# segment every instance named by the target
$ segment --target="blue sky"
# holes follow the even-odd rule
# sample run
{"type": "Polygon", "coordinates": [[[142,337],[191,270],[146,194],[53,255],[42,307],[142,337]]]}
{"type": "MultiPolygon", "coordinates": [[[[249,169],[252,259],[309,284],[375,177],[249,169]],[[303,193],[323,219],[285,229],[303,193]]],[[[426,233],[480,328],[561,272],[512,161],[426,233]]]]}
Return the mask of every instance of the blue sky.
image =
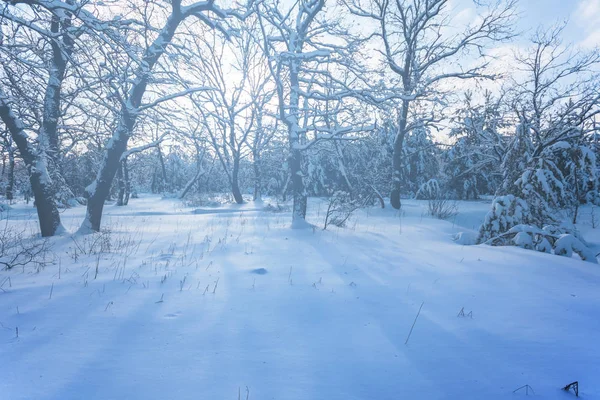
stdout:
{"type": "Polygon", "coordinates": [[[542,25],[548,26],[561,21],[568,20],[568,24],[564,32],[564,41],[579,44],[585,47],[592,47],[595,45],[600,45],[600,0],[520,0],[519,7],[522,13],[519,23],[519,29],[523,31],[530,30],[534,30],[537,26],[542,25]]]}

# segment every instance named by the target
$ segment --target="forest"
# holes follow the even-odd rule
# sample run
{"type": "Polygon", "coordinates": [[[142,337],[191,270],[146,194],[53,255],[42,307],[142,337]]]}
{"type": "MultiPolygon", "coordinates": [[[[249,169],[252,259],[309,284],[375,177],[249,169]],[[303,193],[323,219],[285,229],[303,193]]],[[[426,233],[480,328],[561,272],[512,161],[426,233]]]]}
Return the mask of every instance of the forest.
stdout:
{"type": "MultiPolygon", "coordinates": [[[[207,390],[215,398],[388,398],[408,382],[378,383],[378,374],[418,367],[417,383],[439,382],[415,398],[502,398],[523,383],[524,391],[567,384],[569,367],[590,378],[599,346],[587,347],[598,324],[594,315],[600,255],[600,45],[570,41],[572,21],[560,18],[541,24],[529,22],[522,0],[225,0],[1,0],[0,11],[0,332],[9,361],[0,371],[29,369],[23,336],[42,326],[57,332],[74,322],[74,312],[86,316],[86,328],[70,332],[72,342],[130,324],[140,341],[117,344],[101,340],[105,352],[60,374],[43,363],[37,369],[55,380],[27,391],[22,377],[4,385],[12,398],[139,398],[192,398],[196,390],[207,390]],[[180,326],[187,347],[197,344],[190,336],[201,320],[213,328],[199,342],[227,354],[199,366],[201,355],[162,349],[161,353],[182,375],[163,388],[132,373],[149,385],[139,392],[128,384],[129,368],[143,358],[141,348],[154,347],[154,328],[139,328],[176,295],[202,298],[202,318],[190,297],[164,315],[165,321],[195,315],[180,326]],[[447,393],[440,389],[462,375],[489,373],[510,358],[524,360],[517,334],[572,340],[574,333],[563,327],[582,322],[587,325],[574,352],[587,360],[579,367],[564,359],[558,371],[539,370],[554,349],[536,348],[531,355],[538,372],[503,393],[497,380],[512,379],[511,371],[503,370],[492,383],[474,383],[476,396],[451,383],[447,393]],[[507,319],[526,303],[530,306],[504,328],[489,314],[473,328],[446,321],[445,301],[450,302],[464,323],[468,294],[507,319]],[[349,348],[331,350],[339,333],[354,329],[340,302],[369,299],[357,312],[359,322],[378,320],[379,332],[359,332],[345,344],[362,343],[357,355],[349,348]],[[328,319],[323,342],[305,342],[295,354],[262,328],[279,322],[320,337],[319,322],[328,319]],[[247,333],[249,346],[276,346],[282,357],[267,356],[292,376],[303,376],[287,390],[276,368],[250,374],[258,355],[238,343],[247,333]],[[440,327],[455,334],[441,358],[451,360],[464,350],[470,359],[454,373],[436,371],[434,355],[422,350],[435,344],[440,327]],[[401,354],[419,323],[430,333],[410,340],[427,355],[404,354],[403,367],[367,357],[372,348],[390,342],[401,354]],[[323,368],[331,357],[349,358],[359,365],[324,380],[303,374],[323,368]],[[178,382],[184,375],[205,367],[213,371],[196,384],[178,382]],[[461,335],[473,346],[494,347],[492,359],[483,364],[461,335]],[[86,371],[101,376],[102,389],[75,379],[86,371]],[[116,382],[103,363],[123,363],[123,375],[116,382]],[[135,317],[133,302],[142,302],[152,290],[152,297],[135,317]],[[590,303],[568,309],[576,294],[590,303]],[[515,294],[504,306],[493,302],[508,293],[515,294]],[[364,374],[364,386],[358,381],[343,388],[356,374],[364,374]],[[306,298],[309,288],[329,297],[306,298]],[[381,305],[400,304],[399,315],[381,305]],[[481,336],[480,329],[494,333],[491,342],[481,336]],[[212,368],[236,375],[231,381],[212,368]],[[521,294],[519,281],[533,284],[521,294]],[[261,281],[270,290],[257,296],[261,281]],[[295,364],[296,356],[307,358],[306,364],[295,364]],[[441,289],[428,286],[441,278],[441,289]],[[272,306],[272,318],[261,314],[272,306]],[[180,395],[168,394],[181,385],[180,395]]],[[[600,1],[581,0],[563,8],[593,27],[600,23],[600,1]]],[[[73,354],[54,338],[50,349],[35,353],[44,360],[73,354]]],[[[98,352],[88,342],[76,357],[98,352]]],[[[289,343],[300,343],[296,333],[281,333],[289,343]]],[[[155,337],[170,338],[166,327],[155,337]]],[[[600,394],[598,383],[586,392],[600,394]]]]}

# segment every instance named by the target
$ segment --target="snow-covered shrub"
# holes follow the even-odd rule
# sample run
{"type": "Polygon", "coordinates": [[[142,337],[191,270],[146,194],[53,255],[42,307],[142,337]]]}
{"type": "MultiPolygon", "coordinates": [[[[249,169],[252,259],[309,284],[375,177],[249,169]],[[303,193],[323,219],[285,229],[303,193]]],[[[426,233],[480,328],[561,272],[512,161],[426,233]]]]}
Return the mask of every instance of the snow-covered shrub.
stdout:
{"type": "Polygon", "coordinates": [[[477,244],[477,240],[478,236],[476,233],[470,232],[459,232],[455,234],[454,234],[452,238],[453,239],[455,243],[463,245],[472,245],[477,244]]]}
{"type": "Polygon", "coordinates": [[[429,180],[438,175],[440,169],[438,160],[439,156],[439,149],[432,140],[431,129],[426,126],[423,122],[417,121],[414,128],[408,132],[404,140],[402,155],[404,161],[401,173],[401,177],[402,192],[408,194],[413,194],[429,180]]]}
{"type": "Polygon", "coordinates": [[[521,123],[517,126],[515,134],[510,142],[503,156],[503,160],[501,164],[501,169],[503,173],[503,182],[497,194],[511,194],[519,196],[521,195],[514,183],[520,179],[523,172],[527,168],[527,164],[533,151],[533,145],[530,140],[531,134],[529,127],[526,123],[521,123]]]}
{"type": "Polygon", "coordinates": [[[104,229],[99,232],[83,235],[77,235],[71,236],[71,238],[73,245],[67,252],[75,262],[79,257],[84,255],[86,256],[107,253],[111,252],[113,245],[112,231],[109,229],[104,229]]]}
{"type": "Polygon", "coordinates": [[[514,226],[507,231],[486,241],[485,244],[496,245],[515,245],[527,249],[548,253],[555,252],[553,254],[571,257],[574,252],[579,255],[582,260],[594,263],[598,263],[596,256],[583,239],[578,238],[574,233],[561,233],[562,228],[554,226],[548,226],[541,229],[534,226],[523,224],[519,224],[514,226]]]}
{"type": "Polygon", "coordinates": [[[597,190],[591,190],[586,193],[585,198],[585,202],[591,204],[598,206],[600,206],[600,192],[597,190]]]}
{"type": "Polygon", "coordinates": [[[554,245],[554,250],[555,254],[564,256],[571,257],[573,252],[579,255],[582,260],[597,263],[596,256],[593,251],[589,248],[577,238],[573,235],[567,234],[562,234],[556,241],[554,245]]]}
{"type": "Polygon", "coordinates": [[[68,200],[67,205],[69,208],[76,207],[82,205],[87,205],[87,199],[83,197],[76,197],[68,200]]]}
{"type": "Polygon", "coordinates": [[[535,245],[535,249],[540,252],[549,253],[553,252],[552,251],[552,246],[550,242],[546,237],[542,237],[540,241],[535,245]]]}
{"type": "Polygon", "coordinates": [[[226,196],[218,194],[197,193],[199,194],[194,194],[187,197],[183,200],[184,205],[188,207],[218,207],[224,204],[227,204],[231,202],[231,199],[226,196]]]}
{"type": "Polygon", "coordinates": [[[561,171],[552,160],[541,157],[535,161],[533,166],[524,171],[520,178],[515,183],[520,190],[520,195],[526,200],[529,207],[531,220],[538,226],[542,226],[548,223],[556,221],[553,216],[554,210],[568,205],[568,198],[564,183],[564,177],[561,171]]]}
{"type": "Polygon", "coordinates": [[[353,199],[349,193],[341,191],[337,191],[330,197],[324,223],[324,230],[326,230],[329,225],[334,225],[340,227],[344,227],[347,221],[355,210],[361,207],[359,201],[353,199]]]}
{"type": "Polygon", "coordinates": [[[275,204],[267,203],[263,208],[264,211],[275,213],[280,213],[287,212],[291,211],[291,207],[279,203],[275,204]]]}
{"type": "Polygon", "coordinates": [[[430,180],[421,185],[415,196],[415,199],[422,199],[427,200],[440,198],[441,194],[440,185],[436,179],[430,179],[430,180]]]}
{"type": "Polygon", "coordinates": [[[429,215],[439,219],[447,219],[456,216],[458,213],[458,207],[456,201],[452,201],[445,198],[439,198],[429,199],[428,202],[428,213],[429,215]]]}
{"type": "Polygon", "coordinates": [[[491,211],[486,216],[479,232],[478,243],[483,243],[508,231],[513,227],[520,224],[528,224],[530,220],[528,204],[523,199],[510,195],[496,197],[493,202],[491,211]]]}
{"type": "Polygon", "coordinates": [[[500,101],[487,94],[483,104],[474,104],[470,95],[467,95],[463,106],[458,108],[453,119],[453,126],[449,133],[450,138],[455,138],[455,142],[442,153],[444,181],[444,190],[450,197],[463,200],[476,199],[481,195],[494,193],[501,182],[502,172],[501,168],[502,158],[507,138],[499,132],[506,123],[500,113],[500,101]]]}
{"type": "Polygon", "coordinates": [[[534,247],[533,239],[532,237],[529,233],[525,232],[519,232],[514,236],[513,241],[515,245],[526,249],[533,249],[534,247]]]}
{"type": "Polygon", "coordinates": [[[10,269],[18,267],[34,267],[38,270],[53,262],[54,260],[50,242],[46,239],[31,238],[26,235],[24,231],[6,226],[0,232],[0,269],[10,269]]]}

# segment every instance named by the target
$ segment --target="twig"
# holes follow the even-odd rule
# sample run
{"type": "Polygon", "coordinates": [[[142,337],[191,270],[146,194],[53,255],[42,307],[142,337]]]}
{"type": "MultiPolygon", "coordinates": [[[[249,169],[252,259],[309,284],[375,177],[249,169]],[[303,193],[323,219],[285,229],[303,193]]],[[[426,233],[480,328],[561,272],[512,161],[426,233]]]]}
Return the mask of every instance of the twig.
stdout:
{"type": "Polygon", "coordinates": [[[530,389],[534,395],[535,393],[533,389],[529,384],[522,386],[514,390],[513,393],[514,393],[524,388],[526,389],[526,394],[527,396],[530,389]]]}
{"type": "Polygon", "coordinates": [[[417,314],[409,332],[409,333],[405,342],[405,346],[407,344],[412,333],[413,329],[420,314],[422,308],[424,304],[424,302],[422,302],[422,303],[417,314]]]}

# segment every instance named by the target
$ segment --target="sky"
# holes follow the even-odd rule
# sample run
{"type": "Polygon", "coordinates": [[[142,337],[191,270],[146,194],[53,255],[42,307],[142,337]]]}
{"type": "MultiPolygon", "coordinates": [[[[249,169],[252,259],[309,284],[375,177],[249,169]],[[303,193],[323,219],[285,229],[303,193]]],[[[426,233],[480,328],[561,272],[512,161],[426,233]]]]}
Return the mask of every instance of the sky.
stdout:
{"type": "Polygon", "coordinates": [[[600,46],[600,0],[520,0],[519,7],[522,14],[518,24],[518,29],[525,33],[524,37],[528,37],[527,32],[531,32],[541,25],[546,26],[550,26],[557,23],[568,22],[564,32],[563,38],[565,42],[568,42],[588,48],[592,48],[595,46],[600,46]]]}

